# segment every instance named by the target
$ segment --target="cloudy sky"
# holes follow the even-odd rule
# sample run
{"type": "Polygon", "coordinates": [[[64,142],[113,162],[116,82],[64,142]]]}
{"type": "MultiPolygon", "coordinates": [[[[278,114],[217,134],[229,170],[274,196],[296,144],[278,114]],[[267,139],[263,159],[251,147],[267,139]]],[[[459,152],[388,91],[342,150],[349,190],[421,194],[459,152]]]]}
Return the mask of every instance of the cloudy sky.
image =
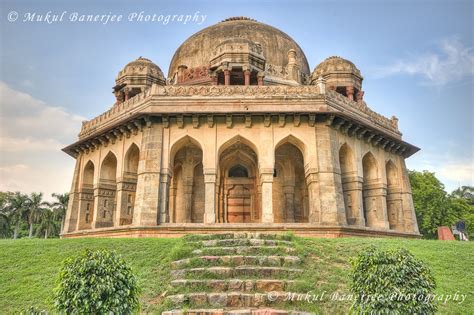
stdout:
{"type": "Polygon", "coordinates": [[[440,1],[348,1],[177,1],[60,1],[56,0],[32,1],[0,0],[0,55],[0,190],[42,191],[46,194],[69,191],[75,161],[59,149],[76,140],[82,120],[93,118],[110,107],[115,102],[111,90],[117,72],[128,62],[142,56],[152,59],[166,73],[174,51],[188,37],[197,31],[231,16],[248,16],[283,30],[300,44],[312,68],[328,56],[338,55],[353,61],[362,72],[364,79],[365,100],[371,108],[386,116],[397,115],[405,140],[420,147],[421,151],[407,160],[409,169],[434,171],[450,191],[460,185],[473,185],[474,164],[473,117],[474,66],[473,1],[448,0],[440,1]],[[81,15],[110,15],[122,15],[121,21],[79,22],[81,15]],[[205,15],[194,22],[174,21],[165,22],[167,15],[205,15]],[[157,21],[139,21],[140,11],[145,15],[156,16],[157,21]],[[49,13],[57,16],[58,21],[45,17],[49,13]],[[36,20],[42,14],[43,22],[36,20]]]}

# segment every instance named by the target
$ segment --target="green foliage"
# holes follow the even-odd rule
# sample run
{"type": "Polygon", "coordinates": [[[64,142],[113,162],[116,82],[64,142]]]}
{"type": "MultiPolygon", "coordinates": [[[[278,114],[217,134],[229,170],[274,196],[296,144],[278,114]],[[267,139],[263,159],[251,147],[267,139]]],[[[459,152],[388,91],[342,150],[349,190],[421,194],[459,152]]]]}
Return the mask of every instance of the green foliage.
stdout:
{"type": "Polygon", "coordinates": [[[138,301],[139,290],[137,279],[128,265],[115,251],[101,250],[92,251],[86,249],[83,253],[76,257],[66,259],[60,272],[57,286],[55,290],[55,307],[61,312],[79,314],[105,314],[109,313],[118,314],[131,314],[139,310],[139,299],[138,301]]]}
{"type": "Polygon", "coordinates": [[[360,253],[351,263],[353,268],[351,274],[352,281],[350,287],[354,297],[352,309],[355,313],[362,314],[434,314],[437,308],[434,299],[435,281],[430,270],[422,261],[418,260],[406,249],[391,250],[385,251],[377,250],[374,246],[360,253]]]}
{"type": "Polygon", "coordinates": [[[32,237],[35,235],[41,237],[58,237],[63,225],[68,201],[68,194],[51,194],[55,199],[53,203],[44,202],[42,193],[32,193],[29,195],[18,192],[0,192],[0,238],[20,238],[25,236],[32,237]]]}
{"type": "Polygon", "coordinates": [[[469,236],[474,236],[474,205],[472,202],[472,194],[473,188],[464,186],[456,190],[451,194],[447,194],[442,183],[437,179],[434,173],[426,171],[421,172],[415,171],[409,171],[409,177],[412,188],[413,200],[420,232],[426,238],[437,238],[437,228],[441,226],[452,226],[459,220],[464,220],[466,225],[469,236]]]}

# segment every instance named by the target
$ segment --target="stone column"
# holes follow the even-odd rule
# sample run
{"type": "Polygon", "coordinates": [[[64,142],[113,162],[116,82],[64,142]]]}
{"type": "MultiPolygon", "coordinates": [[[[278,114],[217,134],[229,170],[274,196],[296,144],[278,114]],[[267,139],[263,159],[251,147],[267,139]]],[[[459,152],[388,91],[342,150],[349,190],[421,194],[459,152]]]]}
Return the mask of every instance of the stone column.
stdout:
{"type": "Polygon", "coordinates": [[[204,223],[216,223],[216,169],[204,169],[205,195],[205,206],[204,219],[204,223]]]}
{"type": "Polygon", "coordinates": [[[244,83],[246,86],[250,85],[250,74],[251,74],[250,70],[245,70],[244,73],[244,83]]]}
{"type": "Polygon", "coordinates": [[[183,215],[184,222],[188,223],[192,222],[192,205],[193,183],[193,177],[188,177],[183,179],[183,207],[182,209],[184,216],[183,215]]]}
{"type": "Polygon", "coordinates": [[[308,188],[309,210],[308,221],[309,223],[318,224],[321,222],[321,215],[320,194],[319,189],[318,174],[316,169],[308,169],[305,173],[306,184],[308,188]]]}
{"type": "Polygon", "coordinates": [[[258,86],[263,86],[264,84],[264,80],[263,82],[264,77],[264,73],[263,72],[259,72],[257,75],[257,78],[258,86]]]}
{"type": "Polygon", "coordinates": [[[76,159],[76,163],[73,178],[73,180],[69,196],[69,200],[63,229],[60,233],[65,233],[75,231],[78,220],[79,204],[79,185],[80,169],[81,165],[82,155],[79,155],[76,159]]]}
{"type": "Polygon", "coordinates": [[[365,209],[366,214],[367,226],[375,228],[389,230],[389,224],[387,214],[387,205],[386,201],[387,189],[385,184],[379,183],[373,183],[371,184],[364,184],[364,188],[363,193],[365,209]]]}
{"type": "Polygon", "coordinates": [[[273,208],[272,188],[273,180],[273,169],[269,169],[265,168],[260,170],[260,179],[262,199],[261,206],[262,210],[262,214],[261,223],[274,223],[273,208]]]}
{"type": "Polygon", "coordinates": [[[408,174],[404,158],[400,156],[400,163],[402,171],[402,182],[401,180],[402,185],[401,189],[402,207],[404,227],[405,232],[419,234],[419,230],[415,211],[413,202],[411,186],[409,180],[408,174]]]}
{"type": "Polygon", "coordinates": [[[342,180],[345,204],[348,210],[346,214],[347,218],[348,225],[365,226],[365,222],[363,210],[363,178],[356,176],[344,176],[342,180]]]}
{"type": "Polygon", "coordinates": [[[223,71],[224,73],[224,83],[226,86],[230,85],[230,70],[227,70],[227,69],[223,71]]]}
{"type": "Polygon", "coordinates": [[[137,175],[137,187],[133,221],[132,225],[137,226],[153,226],[157,225],[158,218],[159,196],[160,177],[163,133],[163,127],[161,124],[153,123],[150,126],[143,129],[142,141],[137,175]]]}
{"type": "Polygon", "coordinates": [[[354,87],[352,86],[346,86],[346,94],[347,96],[350,100],[354,100],[354,87]]]}
{"type": "Polygon", "coordinates": [[[126,203],[127,196],[127,192],[123,190],[125,185],[126,187],[126,183],[125,183],[120,179],[117,183],[117,188],[116,195],[117,205],[115,211],[113,220],[113,224],[115,227],[120,226],[120,221],[123,216],[124,213],[123,213],[127,206],[126,203]]]}
{"type": "Polygon", "coordinates": [[[285,184],[283,188],[285,199],[285,205],[286,209],[285,218],[285,222],[292,223],[296,222],[295,221],[295,212],[294,201],[295,187],[294,183],[290,184],[285,184]]]}
{"type": "Polygon", "coordinates": [[[341,177],[339,167],[339,160],[338,148],[336,140],[336,131],[328,126],[324,122],[320,122],[315,125],[316,131],[316,141],[318,168],[318,180],[320,193],[319,198],[321,214],[321,224],[343,226],[347,225],[344,203],[341,177]]]}
{"type": "Polygon", "coordinates": [[[159,208],[159,223],[166,223],[170,222],[169,205],[170,201],[169,200],[169,194],[171,175],[171,171],[167,168],[162,168],[160,176],[160,194],[159,201],[160,199],[159,208]]]}

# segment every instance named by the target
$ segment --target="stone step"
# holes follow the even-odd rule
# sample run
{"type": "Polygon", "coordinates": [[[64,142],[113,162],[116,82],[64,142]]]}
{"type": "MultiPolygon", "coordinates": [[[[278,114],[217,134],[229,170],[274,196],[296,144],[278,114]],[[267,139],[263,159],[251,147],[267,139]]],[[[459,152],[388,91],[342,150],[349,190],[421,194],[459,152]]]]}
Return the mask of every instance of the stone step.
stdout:
{"type": "Polygon", "coordinates": [[[245,266],[239,266],[235,267],[206,267],[171,270],[171,276],[175,279],[195,277],[224,279],[242,277],[274,278],[287,277],[291,277],[299,274],[304,270],[300,269],[283,267],[245,266]]]}
{"type": "Polygon", "coordinates": [[[259,308],[237,309],[222,309],[197,309],[179,310],[175,310],[162,312],[162,315],[311,315],[311,313],[305,312],[285,310],[274,309],[270,308],[259,308]]]}
{"type": "Polygon", "coordinates": [[[281,240],[292,241],[294,237],[288,234],[274,234],[260,233],[254,232],[256,233],[232,233],[210,234],[189,234],[184,236],[185,240],[190,241],[198,241],[220,239],[244,239],[249,238],[260,239],[277,240],[281,240]]]}
{"type": "Polygon", "coordinates": [[[184,259],[172,262],[172,267],[175,269],[191,266],[202,265],[225,266],[252,265],[261,266],[295,266],[301,263],[301,259],[296,256],[264,256],[234,255],[227,255],[225,256],[202,256],[184,259]]]}
{"type": "Polygon", "coordinates": [[[238,291],[249,292],[253,291],[262,292],[283,291],[288,289],[289,286],[299,281],[292,280],[272,279],[246,279],[248,280],[240,279],[214,280],[207,279],[180,279],[171,281],[171,285],[175,288],[192,290],[199,287],[202,290],[208,289],[212,291],[224,292],[227,291],[238,291]]]}
{"type": "Polygon", "coordinates": [[[274,303],[283,303],[287,298],[289,293],[275,291],[270,293],[259,293],[237,292],[226,292],[214,293],[202,292],[172,295],[167,297],[173,305],[179,307],[184,305],[192,307],[230,307],[234,308],[241,307],[257,307],[268,306],[274,303]]]}
{"type": "Polygon", "coordinates": [[[204,247],[199,249],[193,250],[192,254],[197,255],[216,256],[235,255],[278,255],[282,256],[283,255],[295,253],[296,249],[292,247],[282,246],[232,246],[230,247],[204,247]]]}
{"type": "Polygon", "coordinates": [[[195,243],[201,244],[205,247],[209,247],[224,246],[222,247],[231,246],[292,246],[293,244],[291,241],[281,240],[262,239],[254,238],[240,238],[242,239],[237,238],[233,239],[232,238],[228,239],[219,239],[205,240],[195,243]]]}

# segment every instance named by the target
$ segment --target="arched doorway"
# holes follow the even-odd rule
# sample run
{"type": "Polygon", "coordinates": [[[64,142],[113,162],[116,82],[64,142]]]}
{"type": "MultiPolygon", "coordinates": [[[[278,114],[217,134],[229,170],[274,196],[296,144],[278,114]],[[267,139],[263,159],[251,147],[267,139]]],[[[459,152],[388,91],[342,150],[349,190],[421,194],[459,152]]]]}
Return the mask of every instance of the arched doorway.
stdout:
{"type": "Polygon", "coordinates": [[[176,145],[179,146],[171,150],[171,152],[177,152],[172,156],[173,164],[172,162],[173,175],[171,179],[170,194],[169,198],[170,202],[170,221],[176,223],[202,223],[204,215],[204,180],[202,158],[202,150],[198,145],[188,140],[184,142],[176,145]]]}
{"type": "Polygon", "coordinates": [[[303,154],[296,146],[288,142],[278,146],[275,152],[275,164],[274,179],[272,187],[274,223],[294,222],[299,223],[308,222],[309,204],[308,191],[305,179],[303,154]]]}
{"type": "Polygon", "coordinates": [[[121,189],[121,212],[119,220],[119,225],[127,225],[132,224],[133,213],[134,207],[137,183],[137,176],[139,160],[139,149],[137,145],[133,143],[126,152],[124,160],[124,169],[122,182],[121,189]]]}
{"type": "Polygon", "coordinates": [[[362,159],[363,173],[363,186],[364,208],[364,213],[367,226],[372,227],[377,227],[378,223],[383,220],[383,216],[382,211],[383,209],[376,192],[379,181],[379,173],[376,159],[375,158],[372,153],[368,152],[362,159]]]}
{"type": "Polygon", "coordinates": [[[403,224],[402,201],[400,185],[400,181],[397,169],[394,163],[390,159],[386,164],[387,193],[387,212],[390,230],[391,229],[402,231],[403,229],[403,224]]]}
{"type": "Polygon", "coordinates": [[[113,226],[113,220],[116,209],[116,200],[117,184],[116,179],[117,175],[117,157],[111,152],[109,152],[103,161],[101,165],[99,181],[98,204],[97,203],[98,211],[96,215],[95,227],[109,227],[113,226]]]}
{"type": "Polygon", "coordinates": [[[258,158],[255,152],[245,140],[239,137],[226,145],[224,150],[219,154],[218,193],[218,222],[225,223],[249,223],[260,222],[260,211],[258,175],[258,158]]]}
{"type": "Polygon", "coordinates": [[[84,168],[82,178],[82,182],[80,194],[80,211],[78,223],[78,230],[90,229],[93,217],[94,205],[94,193],[93,189],[94,171],[94,164],[89,160],[84,168]]]}

